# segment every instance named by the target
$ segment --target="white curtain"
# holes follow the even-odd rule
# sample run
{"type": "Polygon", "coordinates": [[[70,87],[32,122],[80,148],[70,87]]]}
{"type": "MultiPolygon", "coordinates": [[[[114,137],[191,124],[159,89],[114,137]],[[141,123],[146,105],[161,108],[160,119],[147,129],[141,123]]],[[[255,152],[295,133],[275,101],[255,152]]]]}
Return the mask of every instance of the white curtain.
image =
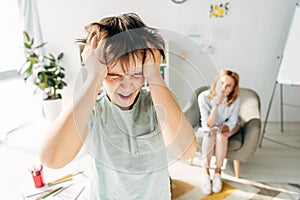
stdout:
{"type": "MultiPolygon", "coordinates": [[[[0,8],[0,23],[1,29],[0,34],[1,42],[0,55],[1,59],[0,66],[0,73],[5,72],[11,70],[18,70],[25,61],[24,49],[23,44],[23,35],[22,33],[25,29],[30,35],[30,36],[35,38],[35,44],[37,45],[43,43],[43,38],[39,18],[36,2],[35,0],[2,0],[0,8]]],[[[44,56],[44,48],[40,48],[38,53],[44,56]]]]}
{"type": "MultiPolygon", "coordinates": [[[[18,2],[21,14],[21,18],[23,22],[23,30],[24,30],[32,37],[34,37],[35,43],[37,45],[38,45],[44,42],[43,39],[41,27],[39,17],[37,6],[35,0],[17,0],[18,2]]],[[[44,47],[39,49],[39,53],[40,55],[44,55],[45,53],[44,47]]]]}

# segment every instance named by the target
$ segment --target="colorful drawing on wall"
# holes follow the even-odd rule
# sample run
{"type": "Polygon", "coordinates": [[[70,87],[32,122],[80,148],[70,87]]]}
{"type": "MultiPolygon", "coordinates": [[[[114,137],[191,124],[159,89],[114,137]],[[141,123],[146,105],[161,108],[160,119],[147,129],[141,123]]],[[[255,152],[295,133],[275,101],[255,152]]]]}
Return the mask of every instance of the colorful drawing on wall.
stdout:
{"type": "Polygon", "coordinates": [[[210,7],[210,17],[220,18],[221,16],[221,18],[228,14],[229,10],[229,2],[225,2],[227,3],[215,4],[211,4],[210,7]]]}

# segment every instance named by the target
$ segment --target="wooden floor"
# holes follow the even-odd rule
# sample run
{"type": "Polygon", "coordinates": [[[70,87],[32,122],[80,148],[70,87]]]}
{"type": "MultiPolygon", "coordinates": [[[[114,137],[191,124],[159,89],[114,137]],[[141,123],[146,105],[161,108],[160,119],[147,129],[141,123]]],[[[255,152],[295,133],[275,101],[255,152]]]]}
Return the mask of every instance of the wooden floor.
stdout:
{"type": "MultiPolygon", "coordinates": [[[[41,139],[45,134],[43,131],[50,125],[42,119],[34,119],[31,123],[26,124],[13,132],[5,139],[2,134],[0,141],[0,156],[1,160],[0,171],[0,199],[22,199],[22,184],[30,179],[30,175],[27,169],[32,167],[33,164],[38,162],[38,151],[41,139]]],[[[284,123],[284,132],[281,132],[280,127],[280,123],[268,122],[265,135],[262,141],[262,147],[257,150],[258,153],[257,158],[261,160],[265,158],[261,156],[264,151],[268,150],[268,153],[273,153],[284,158],[291,157],[293,155],[299,158],[296,162],[300,163],[300,122],[296,122],[284,123]],[[273,149],[277,149],[280,148],[280,152],[271,151],[273,149]]],[[[200,184],[198,174],[202,173],[201,172],[198,166],[190,167],[187,165],[177,167],[174,165],[170,167],[170,172],[176,175],[180,180],[189,180],[196,185],[200,184]],[[190,176],[188,171],[193,172],[190,176]],[[180,167],[184,167],[181,171],[180,167]],[[187,172],[186,167],[189,167],[187,172]]],[[[241,164],[241,174],[250,174],[251,168],[247,168],[241,164]],[[248,170],[246,173],[242,170],[248,170]]],[[[256,156],[251,162],[254,167],[261,165],[255,160],[256,156]]],[[[285,168],[291,170],[293,175],[298,176],[298,169],[293,172],[294,169],[285,168]]],[[[82,163],[78,162],[78,167],[82,166],[86,167],[86,162],[82,163]]],[[[230,169],[228,169],[228,176],[234,177],[230,169]]],[[[289,163],[281,163],[283,167],[289,165],[289,163]]],[[[230,168],[230,163],[226,166],[230,168]]],[[[248,167],[251,167],[250,163],[248,167]]],[[[276,165],[280,166],[278,163],[276,165]]],[[[28,184],[33,184],[29,182],[28,184]]]]}

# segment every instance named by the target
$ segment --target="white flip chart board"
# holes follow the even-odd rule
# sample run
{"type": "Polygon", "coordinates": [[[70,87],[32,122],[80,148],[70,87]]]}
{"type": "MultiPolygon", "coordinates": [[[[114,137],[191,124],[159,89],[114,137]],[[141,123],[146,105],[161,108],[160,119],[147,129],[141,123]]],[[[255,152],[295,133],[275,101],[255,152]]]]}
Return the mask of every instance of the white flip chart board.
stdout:
{"type": "Polygon", "coordinates": [[[300,85],[300,8],[299,3],[298,3],[295,8],[294,15],[291,24],[289,32],[285,46],[281,63],[279,71],[277,78],[277,82],[281,84],[300,85]]]}

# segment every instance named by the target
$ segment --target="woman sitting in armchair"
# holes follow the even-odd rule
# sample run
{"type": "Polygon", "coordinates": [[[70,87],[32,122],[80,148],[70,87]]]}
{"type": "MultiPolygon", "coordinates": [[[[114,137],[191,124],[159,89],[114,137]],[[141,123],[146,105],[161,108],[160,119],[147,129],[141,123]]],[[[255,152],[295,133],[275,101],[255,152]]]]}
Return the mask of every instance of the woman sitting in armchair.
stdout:
{"type": "Polygon", "coordinates": [[[203,138],[202,149],[203,157],[204,177],[202,185],[202,189],[205,194],[210,194],[212,191],[216,193],[222,191],[221,168],[227,152],[227,148],[228,138],[239,131],[239,126],[238,117],[240,104],[239,89],[239,75],[235,72],[228,70],[221,70],[215,79],[210,89],[199,94],[198,101],[201,117],[201,130],[207,133],[203,138]],[[213,178],[211,183],[209,167],[210,169],[210,162],[213,155],[216,157],[216,166],[213,178]]]}

